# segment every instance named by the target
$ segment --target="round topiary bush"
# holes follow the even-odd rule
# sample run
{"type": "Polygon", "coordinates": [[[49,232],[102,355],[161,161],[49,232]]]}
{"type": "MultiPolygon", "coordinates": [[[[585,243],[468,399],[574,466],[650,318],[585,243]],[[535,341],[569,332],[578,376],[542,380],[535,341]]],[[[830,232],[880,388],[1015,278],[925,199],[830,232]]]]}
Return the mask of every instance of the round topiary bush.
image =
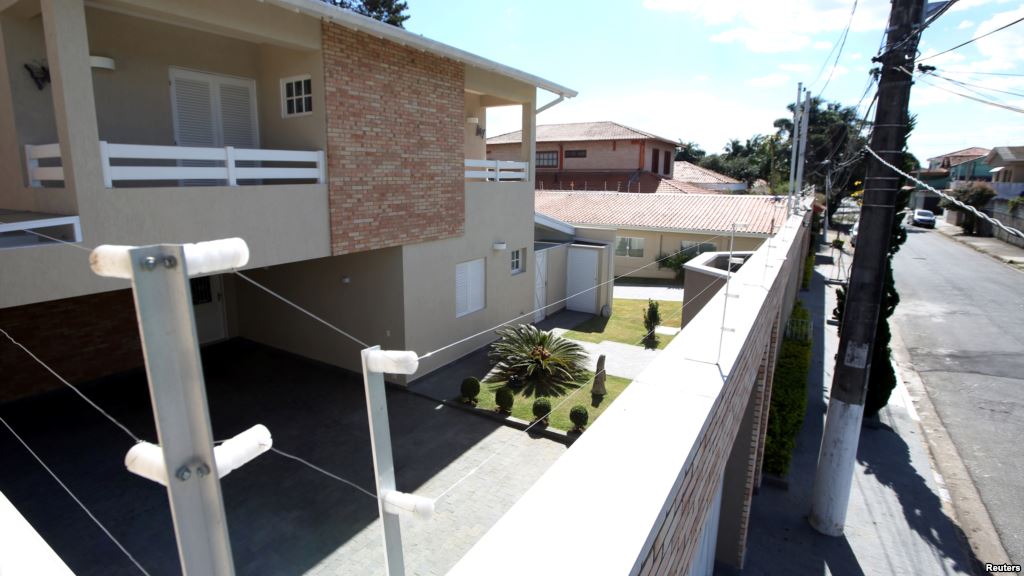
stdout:
{"type": "Polygon", "coordinates": [[[480,391],[480,383],[478,379],[471,377],[463,379],[460,389],[463,401],[468,403],[471,402],[475,403],[477,397],[480,391]]]}
{"type": "Polygon", "coordinates": [[[551,411],[551,403],[549,399],[545,397],[542,397],[535,400],[532,406],[532,411],[535,418],[545,420],[551,411]]]}
{"type": "Polygon", "coordinates": [[[582,430],[589,421],[589,413],[586,407],[582,405],[574,405],[570,411],[570,419],[575,426],[576,430],[582,430]]]}
{"type": "Polygon", "coordinates": [[[515,397],[513,391],[507,387],[500,387],[495,393],[495,402],[499,410],[504,413],[510,413],[514,404],[515,397]]]}

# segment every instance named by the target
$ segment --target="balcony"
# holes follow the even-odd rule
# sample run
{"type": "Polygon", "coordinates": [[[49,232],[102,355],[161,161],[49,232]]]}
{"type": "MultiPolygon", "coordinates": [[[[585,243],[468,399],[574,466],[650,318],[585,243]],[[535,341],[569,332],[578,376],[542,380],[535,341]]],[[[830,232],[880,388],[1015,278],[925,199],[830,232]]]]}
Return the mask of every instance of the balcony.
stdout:
{"type": "Polygon", "coordinates": [[[1020,196],[1024,191],[1024,182],[992,182],[990,184],[999,198],[1014,198],[1020,196]]]}
{"type": "Polygon", "coordinates": [[[529,180],[529,162],[523,162],[500,160],[489,160],[465,159],[465,179],[470,180],[479,180],[495,182],[525,182],[529,180]]]}
{"type": "MultiPolygon", "coordinates": [[[[219,148],[117,144],[100,141],[102,171],[105,188],[120,187],[206,185],[218,182],[228,186],[308,183],[324,183],[326,166],[323,151],[268,150],[227,147],[219,148]]],[[[30,187],[63,185],[64,176],[58,144],[25,145],[26,170],[30,187]]]]}

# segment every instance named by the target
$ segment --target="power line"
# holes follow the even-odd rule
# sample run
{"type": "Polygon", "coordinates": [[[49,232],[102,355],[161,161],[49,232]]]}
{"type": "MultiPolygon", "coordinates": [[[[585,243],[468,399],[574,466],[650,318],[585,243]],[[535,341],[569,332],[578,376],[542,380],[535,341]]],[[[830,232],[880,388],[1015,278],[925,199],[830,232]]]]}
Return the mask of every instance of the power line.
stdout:
{"type": "Polygon", "coordinates": [[[938,57],[939,56],[958,49],[990,35],[1010,27],[1024,20],[1024,16],[1016,20],[984,34],[980,36],[976,37],[950,48],[936,54],[919,59],[918,62],[920,62],[938,57]]]}
{"type": "Polygon", "coordinates": [[[38,455],[29,446],[1,416],[0,421],[7,429],[29,453],[42,467],[64,490],[86,514],[100,529],[145,576],[151,576],[134,557],[112,534],[72,491],[68,487],[38,455]]]}
{"type": "MultiPolygon", "coordinates": [[[[818,93],[818,97],[820,98],[829,84],[833,76],[842,54],[847,40],[858,4],[858,0],[854,0],[847,24],[844,31],[841,36],[841,40],[837,54],[824,85],[818,93]]],[[[826,64],[828,60],[826,57],[826,64]]]]}
{"type": "MultiPolygon", "coordinates": [[[[991,106],[1019,113],[1024,113],[1024,109],[978,97],[962,93],[928,81],[923,75],[918,77],[918,80],[924,81],[928,85],[952,94],[974,101],[991,106]]],[[[913,74],[902,68],[899,69],[913,77],[913,74]]]]}
{"type": "Polygon", "coordinates": [[[983,72],[970,71],[960,70],[953,70],[944,68],[941,70],[945,73],[976,75],[1006,76],[1009,77],[1024,77],[1024,74],[1016,73],[983,72]]]}
{"type": "Polygon", "coordinates": [[[142,441],[140,437],[132,432],[129,428],[116,419],[64,378],[26,347],[16,340],[5,330],[0,327],[0,333],[27,354],[41,366],[49,372],[63,384],[74,392],[97,411],[122,430],[137,443],[142,441]]]}
{"type": "Polygon", "coordinates": [[[1024,233],[1014,228],[1008,227],[1001,222],[978,210],[974,207],[964,203],[954,197],[931,186],[917,178],[901,170],[892,164],[884,160],[873,150],[869,146],[865,146],[865,150],[877,159],[884,165],[902,176],[911,180],[948,201],[984,220],[1011,235],[1024,239],[1024,233]]]}
{"type": "Polygon", "coordinates": [[[1009,95],[1024,98],[1024,93],[1014,92],[975,84],[961,81],[945,77],[934,72],[932,72],[928,75],[939,78],[966,88],[971,87],[1009,95]]]}
{"type": "Polygon", "coordinates": [[[902,41],[895,45],[891,50],[897,50],[921,34],[932,24],[948,11],[952,6],[956,4],[958,0],[951,0],[947,2],[921,26],[918,28],[902,41]]]}

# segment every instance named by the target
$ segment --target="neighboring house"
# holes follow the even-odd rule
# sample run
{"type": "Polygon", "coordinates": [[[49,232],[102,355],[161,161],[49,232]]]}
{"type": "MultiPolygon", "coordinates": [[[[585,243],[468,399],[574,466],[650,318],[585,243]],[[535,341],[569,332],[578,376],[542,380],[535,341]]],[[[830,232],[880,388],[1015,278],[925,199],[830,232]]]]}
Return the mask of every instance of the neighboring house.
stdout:
{"type": "MultiPolygon", "coordinates": [[[[76,243],[85,250],[103,244],[185,243],[237,236],[247,240],[252,256],[245,273],[367,342],[424,353],[482,331],[534,308],[534,129],[538,88],[571,98],[574,90],[316,0],[185,2],[44,0],[2,4],[0,25],[0,244],[0,324],[74,383],[142,365],[134,303],[127,282],[98,277],[89,270],[87,251],[41,239],[33,231],[76,243]],[[521,104],[524,139],[505,150],[510,159],[497,182],[485,161],[486,107],[521,104]],[[42,66],[48,66],[49,82],[41,79],[42,66]]],[[[359,347],[229,273],[192,279],[194,312],[202,344],[239,336],[356,371],[360,369],[359,347]]],[[[13,346],[0,347],[1,402],[60,385],[13,346]]],[[[488,332],[422,361],[417,378],[495,338],[488,332]]]]}
{"type": "Polygon", "coordinates": [[[729,251],[731,239],[734,251],[754,251],[782,225],[786,218],[786,201],[772,196],[712,194],[624,194],[595,192],[536,191],[535,203],[537,214],[572,224],[578,235],[585,236],[592,231],[615,231],[614,274],[651,278],[673,278],[674,272],[655,263],[661,256],[689,248],[695,252],[729,251]],[[739,224],[734,235],[731,230],[734,222],[739,224]]]}
{"type": "Polygon", "coordinates": [[[709,191],[735,192],[747,190],[747,185],[743,182],[711,170],[686,161],[674,161],[673,180],[690,184],[709,191]]]}
{"type": "MultiPolygon", "coordinates": [[[[962,185],[953,184],[954,181],[965,181],[984,178],[980,171],[979,161],[983,162],[985,157],[989,150],[985,148],[971,147],[935,157],[928,158],[928,166],[911,173],[931,187],[941,190],[945,190],[962,185]]],[[[913,209],[926,209],[941,212],[939,196],[927,190],[922,185],[916,185],[909,205],[913,209]]]]}
{"type": "Polygon", "coordinates": [[[995,148],[985,156],[985,161],[991,168],[992,180],[991,185],[999,197],[1006,198],[1018,197],[1024,193],[1024,146],[1002,146],[995,148]]]}
{"type": "MultiPolygon", "coordinates": [[[[536,165],[538,189],[585,190],[647,192],[698,192],[699,188],[672,179],[676,143],[669,139],[613,122],[605,121],[563,124],[537,125],[536,165]]],[[[491,160],[513,160],[522,140],[521,130],[487,138],[487,158],[491,160]]]]}

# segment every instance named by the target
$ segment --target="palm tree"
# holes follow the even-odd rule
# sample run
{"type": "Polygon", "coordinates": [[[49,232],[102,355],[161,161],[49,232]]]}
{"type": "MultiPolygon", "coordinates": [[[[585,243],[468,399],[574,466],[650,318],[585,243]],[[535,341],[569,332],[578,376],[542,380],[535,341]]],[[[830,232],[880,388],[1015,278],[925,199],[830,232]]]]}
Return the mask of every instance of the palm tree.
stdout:
{"type": "Polygon", "coordinates": [[[587,354],[579,344],[544,331],[532,325],[521,324],[498,330],[500,339],[491,345],[489,357],[496,366],[486,381],[494,383],[507,383],[516,382],[524,387],[523,394],[528,395],[546,396],[564,394],[568,389],[580,386],[586,375],[587,354]]]}

